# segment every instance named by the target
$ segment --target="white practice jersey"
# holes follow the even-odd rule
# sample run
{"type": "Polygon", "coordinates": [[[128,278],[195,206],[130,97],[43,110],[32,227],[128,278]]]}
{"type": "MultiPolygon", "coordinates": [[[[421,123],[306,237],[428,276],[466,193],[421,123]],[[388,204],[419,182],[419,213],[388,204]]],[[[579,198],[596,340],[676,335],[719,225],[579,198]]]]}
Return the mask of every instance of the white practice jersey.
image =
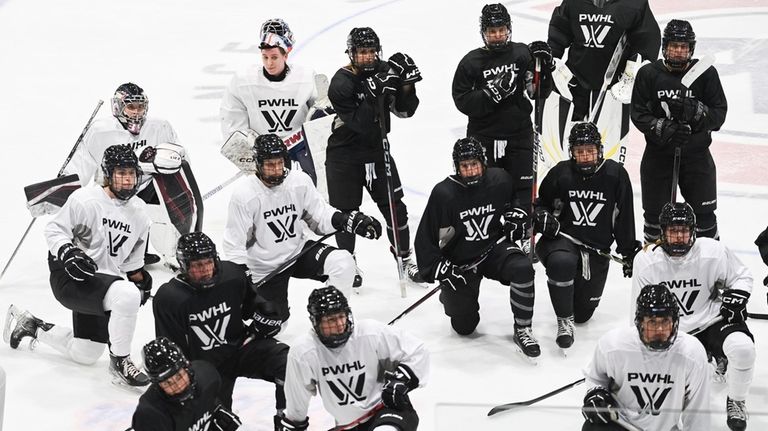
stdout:
{"type": "Polygon", "coordinates": [[[315,85],[315,71],[289,64],[289,70],[282,81],[271,81],[266,78],[261,65],[253,65],[234,75],[222,98],[220,113],[222,134],[225,140],[234,132],[251,129],[260,134],[274,133],[283,138],[299,131],[317,97],[317,91],[315,85]]]}
{"type": "Polygon", "coordinates": [[[177,143],[177,136],[170,123],[165,120],[148,117],[142,127],[138,136],[128,132],[114,116],[96,120],[92,125],[65,170],[64,174],[78,174],[83,187],[94,180],[100,185],[103,177],[101,166],[104,152],[111,145],[130,144],[140,161],[140,165],[145,175],[139,189],[143,190],[151,180],[151,174],[155,173],[153,163],[142,163],[140,155],[148,147],[154,147],[161,143],[177,143]]]}
{"type": "Polygon", "coordinates": [[[146,212],[146,203],[134,196],[127,201],[110,198],[103,187],[93,184],[77,190],[71,194],[62,208],[46,226],[45,231],[49,251],[56,257],[60,247],[67,243],[72,243],[82,250],[97,263],[99,273],[121,276],[125,273],[144,267],[144,255],[151,221],[146,212]]]}
{"type": "Polygon", "coordinates": [[[331,221],[333,214],[338,211],[327,203],[316,189],[308,175],[292,168],[282,184],[269,188],[255,175],[248,176],[234,191],[229,204],[227,220],[223,241],[223,251],[226,259],[239,264],[246,264],[251,271],[253,279],[257,281],[300,252],[307,240],[306,226],[319,235],[335,232],[331,221]]]}
{"type": "Polygon", "coordinates": [[[310,398],[319,392],[325,408],[335,419],[338,425],[348,424],[363,416],[381,401],[384,371],[394,371],[398,364],[406,364],[419,380],[420,387],[427,383],[429,371],[429,355],[422,341],[394,327],[369,319],[355,321],[352,335],[342,347],[331,349],[324,346],[313,331],[301,338],[289,350],[286,368],[285,391],[287,405],[285,412],[287,418],[296,421],[302,421],[307,415],[310,398]]]}
{"type": "Polygon", "coordinates": [[[718,316],[722,302],[721,294],[717,289],[739,289],[748,292],[752,291],[753,279],[749,270],[730,249],[721,242],[708,238],[697,238],[691,250],[683,256],[671,257],[659,246],[650,246],[636,255],[633,266],[633,291],[631,297],[631,315],[634,320],[637,297],[643,286],[650,284],[661,284],[667,286],[677,299],[680,310],[680,331],[687,332],[706,325],[718,316]]]}
{"type": "Polygon", "coordinates": [[[696,431],[710,429],[710,415],[706,411],[710,409],[710,377],[707,356],[701,343],[694,337],[685,333],[679,333],[676,340],[668,350],[661,352],[653,352],[643,344],[635,327],[624,327],[612,330],[600,338],[591,361],[584,372],[588,387],[601,386],[609,390],[619,405],[621,417],[640,429],[658,431],[687,430],[696,431]],[[697,410],[704,412],[696,415],[697,410]]]}

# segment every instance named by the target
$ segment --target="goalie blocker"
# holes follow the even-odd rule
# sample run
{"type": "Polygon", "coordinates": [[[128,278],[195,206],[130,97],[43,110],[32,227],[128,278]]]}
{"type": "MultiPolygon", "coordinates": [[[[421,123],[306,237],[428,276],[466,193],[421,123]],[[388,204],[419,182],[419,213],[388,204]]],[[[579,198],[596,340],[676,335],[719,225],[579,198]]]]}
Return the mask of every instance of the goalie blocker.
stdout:
{"type": "Polygon", "coordinates": [[[24,191],[27,201],[27,207],[33,217],[37,217],[48,214],[53,214],[59,211],[71,194],[80,187],[79,175],[75,174],[65,176],[37,183],[24,187],[24,191]]]}

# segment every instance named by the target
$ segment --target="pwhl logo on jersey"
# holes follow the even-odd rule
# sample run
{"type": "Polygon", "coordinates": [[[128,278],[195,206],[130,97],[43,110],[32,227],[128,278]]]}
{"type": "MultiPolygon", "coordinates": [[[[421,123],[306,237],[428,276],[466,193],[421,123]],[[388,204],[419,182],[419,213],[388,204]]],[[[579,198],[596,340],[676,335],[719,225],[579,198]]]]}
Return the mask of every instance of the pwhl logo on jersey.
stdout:
{"type": "Polygon", "coordinates": [[[465,226],[466,232],[465,240],[470,241],[477,241],[489,239],[489,228],[496,212],[492,204],[482,206],[473,208],[460,212],[459,216],[465,226]]]}
{"type": "Polygon", "coordinates": [[[368,397],[364,395],[365,375],[365,365],[359,361],[355,361],[351,363],[325,367],[321,367],[321,371],[323,376],[330,374],[333,376],[355,372],[358,372],[348,377],[344,376],[335,378],[328,378],[326,381],[329,387],[336,397],[339,405],[346,405],[364,401],[368,397]]]}
{"type": "Polygon", "coordinates": [[[672,388],[674,382],[671,375],[667,374],[649,373],[638,373],[630,372],[627,376],[627,382],[637,381],[635,383],[646,383],[653,384],[653,388],[643,384],[631,384],[630,387],[636,398],[638,404],[642,410],[641,413],[650,414],[656,416],[660,414],[662,406],[672,388]]]}
{"type": "Polygon", "coordinates": [[[128,234],[132,233],[130,225],[121,221],[106,218],[102,218],[102,224],[109,229],[107,233],[108,239],[109,240],[108,249],[110,256],[116,257],[120,248],[121,248],[128,238],[128,234]]]}
{"type": "Polygon", "coordinates": [[[225,302],[221,302],[220,304],[209,307],[201,312],[189,314],[188,318],[193,332],[198,338],[201,344],[201,349],[205,351],[210,350],[218,346],[227,344],[225,336],[231,316],[231,307],[225,302]]]}
{"type": "Polygon", "coordinates": [[[266,221],[269,228],[274,233],[276,238],[274,242],[278,243],[297,236],[296,235],[295,228],[297,217],[295,205],[289,204],[282,207],[263,212],[263,216],[266,221]]]}
{"type": "Polygon", "coordinates": [[[596,221],[599,214],[605,205],[606,200],[602,192],[596,192],[588,190],[569,190],[570,207],[574,217],[573,224],[579,226],[588,226],[592,227],[596,226],[596,221]]]}
{"type": "Polygon", "coordinates": [[[510,64],[497,66],[489,69],[483,70],[483,78],[489,81],[489,82],[498,75],[503,72],[508,71],[513,71],[516,75],[519,71],[519,67],[514,63],[510,64]]]}
{"type": "MultiPolygon", "coordinates": [[[[281,109],[269,110],[265,109],[260,111],[266,121],[269,125],[268,131],[271,133],[279,131],[292,131],[291,123],[298,111],[298,109],[281,109]]],[[[258,107],[263,108],[264,106],[271,107],[298,107],[298,105],[294,99],[266,99],[258,101],[258,107]]]]}
{"type": "Polygon", "coordinates": [[[591,48],[604,48],[604,41],[614,23],[611,15],[595,14],[579,14],[580,27],[585,41],[583,46],[591,48]]]}
{"type": "Polygon", "coordinates": [[[684,280],[672,280],[659,282],[663,285],[670,289],[670,290],[674,295],[679,305],[681,312],[686,316],[694,313],[693,306],[701,290],[702,285],[695,277],[694,279],[684,280]],[[675,289],[685,289],[682,292],[675,289]]]}

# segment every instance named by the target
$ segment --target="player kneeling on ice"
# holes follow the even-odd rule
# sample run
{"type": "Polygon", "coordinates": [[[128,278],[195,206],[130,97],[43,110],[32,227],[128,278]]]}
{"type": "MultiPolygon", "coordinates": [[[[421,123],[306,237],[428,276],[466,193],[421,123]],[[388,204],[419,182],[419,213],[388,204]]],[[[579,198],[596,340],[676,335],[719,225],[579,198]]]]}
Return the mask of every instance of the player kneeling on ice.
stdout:
{"type": "Polygon", "coordinates": [[[636,300],[635,327],[624,327],[612,330],[599,339],[592,359],[585,371],[586,383],[591,386],[585,396],[582,412],[586,420],[581,431],[616,430],[634,429],[661,431],[684,430],[710,430],[709,401],[710,382],[707,356],[701,344],[691,335],[678,331],[680,320],[677,298],[663,285],[645,285],[636,300]]]}
{"type": "Polygon", "coordinates": [[[257,137],[253,149],[257,175],[247,178],[233,193],[229,206],[228,217],[224,235],[224,253],[234,263],[247,265],[255,283],[277,269],[282,263],[296,256],[308,247],[317,247],[316,251],[302,255],[295,264],[261,286],[257,294],[274,303],[278,309],[277,316],[284,321],[290,317],[287,294],[288,282],[291,277],[325,280],[347,292],[351,291],[356,270],[354,261],[350,252],[307,239],[306,227],[321,235],[341,231],[362,236],[369,239],[378,239],[381,234],[381,225],[377,220],[358,211],[342,212],[327,204],[305,173],[291,169],[291,164],[285,144],[277,135],[269,134],[257,137]]]}
{"type": "Polygon", "coordinates": [[[417,429],[419,418],[410,401],[409,392],[427,383],[429,369],[429,355],[421,341],[403,332],[374,320],[355,320],[345,296],[332,285],[312,291],[307,306],[313,331],[297,341],[289,352],[285,383],[287,406],[278,431],[304,431],[309,427],[308,407],[311,396],[320,393],[325,409],[335,418],[337,426],[356,431],[409,431],[417,429]]]}
{"type": "Polygon", "coordinates": [[[487,167],[487,158],[482,144],[473,137],[457,140],[453,149],[454,175],[448,177],[433,188],[419,226],[415,243],[420,273],[429,282],[438,281],[442,286],[440,299],[455,331],[461,335],[469,335],[474,331],[480,320],[478,299],[480,283],[484,277],[496,280],[509,287],[510,302],[514,316],[514,341],[526,356],[535,357],[540,356],[540,348],[531,328],[534,302],[534,271],[531,263],[516,242],[524,238],[529,226],[529,216],[525,210],[516,206],[516,188],[514,179],[504,169],[487,167]]]}
{"type": "Polygon", "coordinates": [[[752,290],[753,278],[747,267],[722,242],[709,238],[697,238],[696,215],[688,203],[666,203],[662,209],[659,221],[661,228],[660,245],[650,246],[636,256],[634,266],[633,297],[643,284],[658,283],[668,286],[681,305],[680,329],[684,331],[706,327],[697,337],[711,356],[716,360],[720,381],[724,377],[728,385],[726,405],[728,426],[732,430],[746,430],[747,414],[745,403],[754,372],[755,356],[754,339],[745,321],[747,317],[746,306],[752,290]]]}
{"type": "Polygon", "coordinates": [[[238,417],[219,403],[217,397],[221,381],[218,373],[210,363],[201,360],[189,362],[179,347],[167,338],[159,337],[143,347],[144,367],[152,383],[140,398],[132,420],[132,431],[186,431],[190,430],[233,431],[238,429],[241,423],[238,417]]]}
{"type": "Polygon", "coordinates": [[[548,172],[541,185],[534,218],[534,231],[542,233],[542,239],[537,245],[537,255],[546,268],[550,295],[557,319],[557,345],[562,348],[569,348],[574,341],[574,323],[585,323],[591,318],[599,303],[606,282],[610,259],[578,246],[559,233],[565,233],[596,249],[609,251],[614,239],[625,262],[624,277],[632,277],[632,259],[641,246],[635,238],[632,186],[627,172],[622,165],[613,160],[604,160],[601,136],[595,124],[584,122],[573,125],[569,138],[571,160],[560,162],[548,172]]]}
{"type": "Polygon", "coordinates": [[[4,338],[15,350],[23,337],[33,337],[33,343],[40,341],[82,364],[94,364],[108,343],[110,354],[110,373],[116,377],[116,381],[132,386],[146,386],[149,382],[147,376],[136,367],[130,358],[131,344],[135,329],[138,310],[149,298],[153,280],[144,267],[144,253],[151,221],[146,213],[146,204],[135,196],[142,174],[136,155],[129,145],[115,145],[106,149],[102,165],[104,184],[81,188],[72,193],[62,208],[48,224],[45,230],[49,251],[48,259],[51,288],[56,299],[73,313],[73,330],[46,322],[11,305],[4,328],[4,338]]]}
{"type": "Polygon", "coordinates": [[[256,378],[275,383],[276,410],[281,411],[285,406],[283,385],[288,346],[272,338],[280,331],[282,322],[274,304],[258,296],[250,287],[250,280],[243,266],[220,260],[214,242],[202,232],[184,234],[178,241],[177,256],[181,273],[175,278],[160,286],[153,300],[156,335],[167,337],[178,345],[188,358],[194,360],[206,360],[215,366],[221,375],[221,383],[218,397],[225,407],[231,408],[234,385],[238,377],[256,378]],[[251,320],[247,325],[243,320],[251,320]]]}

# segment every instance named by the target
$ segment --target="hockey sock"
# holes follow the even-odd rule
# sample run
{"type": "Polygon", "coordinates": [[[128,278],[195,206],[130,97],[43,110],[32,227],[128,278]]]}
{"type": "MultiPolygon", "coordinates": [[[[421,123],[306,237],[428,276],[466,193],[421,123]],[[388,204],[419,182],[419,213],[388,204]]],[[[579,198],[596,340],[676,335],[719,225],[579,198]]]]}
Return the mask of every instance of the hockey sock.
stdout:
{"type": "Polygon", "coordinates": [[[730,333],[725,339],[722,348],[728,360],[728,367],[726,373],[726,377],[728,388],[728,395],[733,399],[739,401],[745,400],[754,375],[755,351],[755,347],[753,342],[746,333],[738,332],[730,333]]]}
{"type": "Polygon", "coordinates": [[[108,324],[108,330],[110,342],[110,351],[116,356],[129,356],[131,349],[131,343],[135,330],[137,315],[140,304],[140,294],[138,290],[132,282],[120,280],[113,283],[108,290],[103,301],[104,309],[111,312],[108,324]]]}
{"type": "Polygon", "coordinates": [[[556,281],[548,278],[547,284],[549,289],[550,298],[557,317],[568,317],[573,316],[574,310],[573,302],[574,300],[574,281],[573,279],[566,281],[556,281]]]}
{"type": "Polygon", "coordinates": [[[533,308],[534,302],[533,280],[527,282],[521,283],[509,282],[510,294],[510,305],[515,318],[515,323],[520,326],[530,326],[532,323],[533,308]]]}
{"type": "Polygon", "coordinates": [[[337,232],[335,236],[338,248],[348,251],[350,253],[354,253],[356,237],[355,234],[344,232],[337,232]]]}

